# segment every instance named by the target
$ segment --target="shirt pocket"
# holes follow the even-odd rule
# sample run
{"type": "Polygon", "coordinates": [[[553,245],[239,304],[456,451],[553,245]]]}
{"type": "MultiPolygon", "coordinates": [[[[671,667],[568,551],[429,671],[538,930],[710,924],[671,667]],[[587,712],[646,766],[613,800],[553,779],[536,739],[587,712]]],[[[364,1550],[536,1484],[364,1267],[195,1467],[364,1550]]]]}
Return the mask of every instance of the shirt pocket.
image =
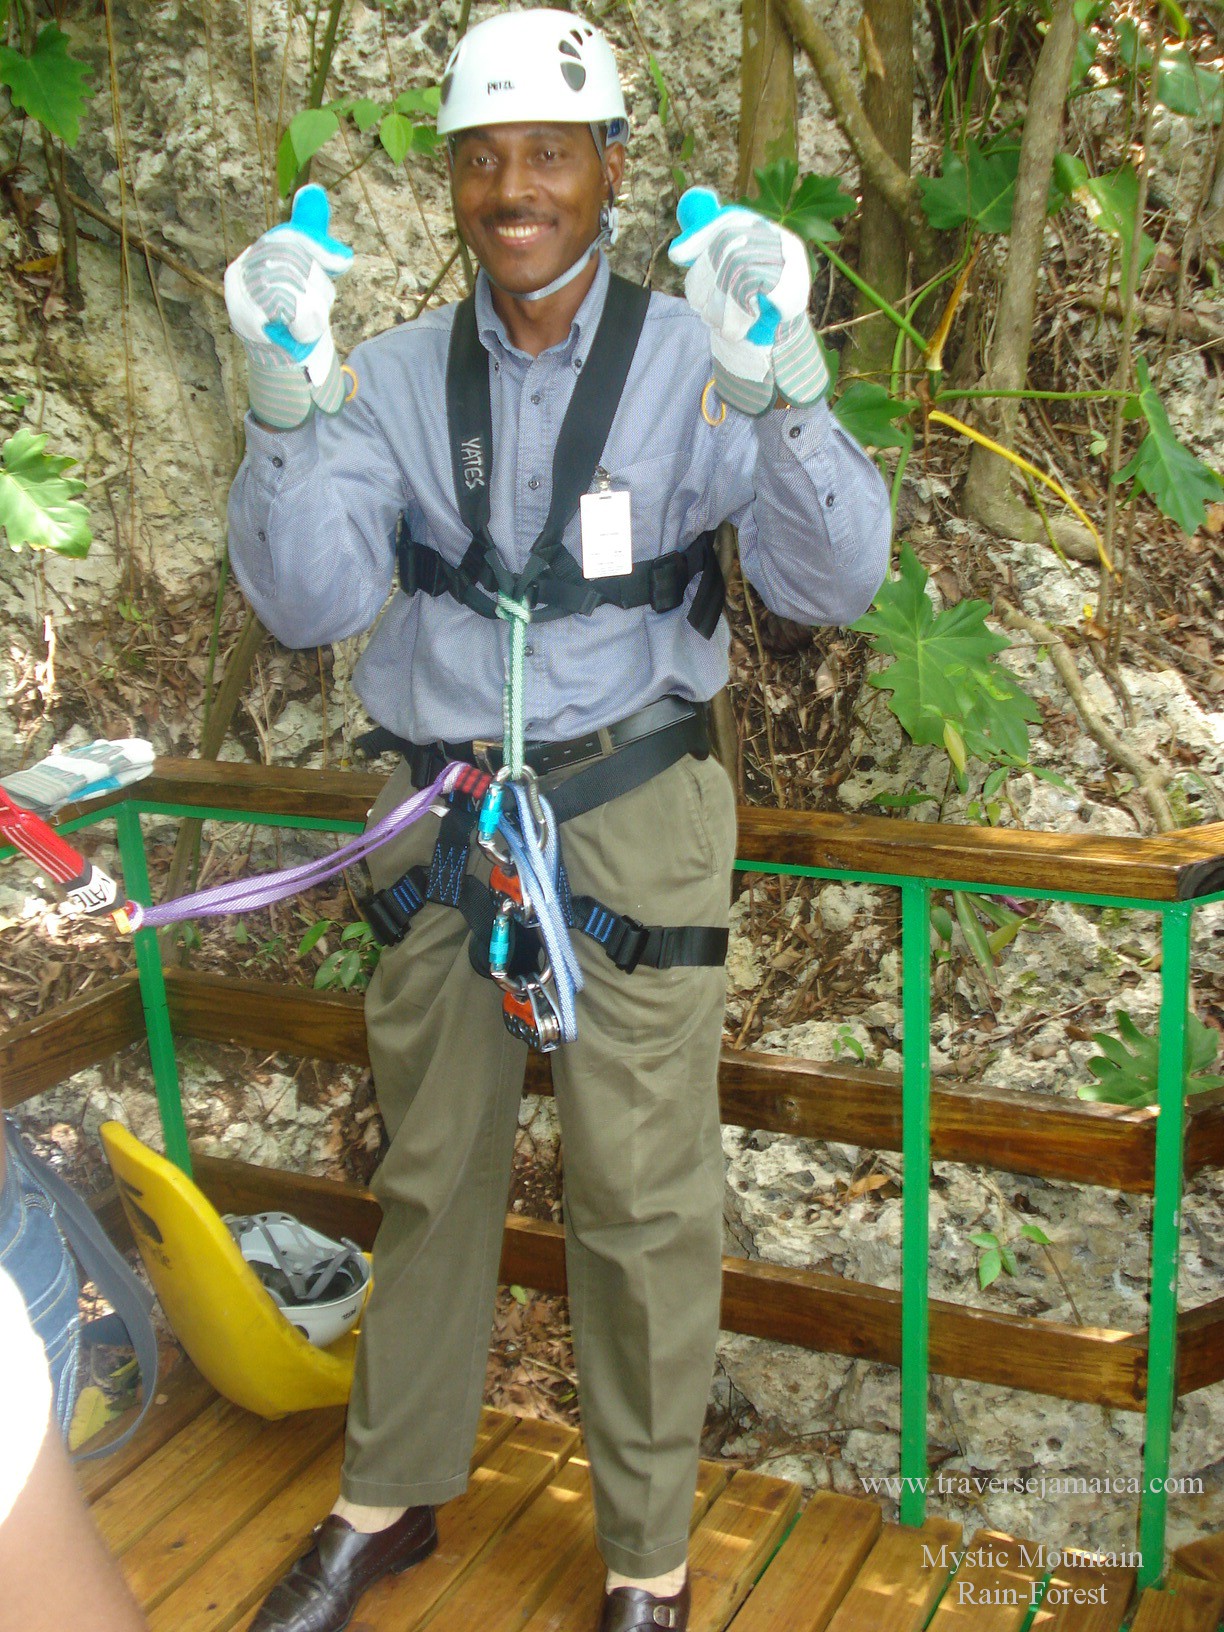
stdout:
{"type": "Polygon", "coordinates": [[[690,454],[682,450],[618,464],[608,463],[605,467],[614,487],[629,490],[634,560],[648,560],[683,546],[705,528],[704,508],[705,500],[704,486],[693,479],[690,454]]]}

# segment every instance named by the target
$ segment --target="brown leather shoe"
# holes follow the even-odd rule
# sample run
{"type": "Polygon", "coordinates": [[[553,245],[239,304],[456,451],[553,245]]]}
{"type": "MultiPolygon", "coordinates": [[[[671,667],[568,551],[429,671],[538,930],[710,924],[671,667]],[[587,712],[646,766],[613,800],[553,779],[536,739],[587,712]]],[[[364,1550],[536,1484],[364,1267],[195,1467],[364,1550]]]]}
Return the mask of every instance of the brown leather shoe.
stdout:
{"type": "Polygon", "coordinates": [[[316,1529],[310,1548],[272,1589],[251,1626],[249,1632],[340,1632],[348,1623],[360,1596],[387,1573],[398,1573],[426,1558],[438,1545],[434,1509],[429,1506],[410,1507],[393,1525],[372,1534],[357,1533],[347,1521],[331,1514],[316,1529]]]}
{"type": "Polygon", "coordinates": [[[684,1632],[688,1625],[691,1598],[688,1578],[679,1593],[670,1597],[659,1597],[641,1588],[619,1587],[605,1595],[598,1632],[666,1632],[684,1632]]]}

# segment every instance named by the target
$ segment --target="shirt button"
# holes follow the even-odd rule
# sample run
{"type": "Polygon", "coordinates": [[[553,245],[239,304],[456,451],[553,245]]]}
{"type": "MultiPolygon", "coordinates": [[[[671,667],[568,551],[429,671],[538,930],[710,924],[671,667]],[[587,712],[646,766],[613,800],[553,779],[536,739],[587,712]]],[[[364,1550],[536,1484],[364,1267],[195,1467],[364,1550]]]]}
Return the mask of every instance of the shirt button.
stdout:
{"type": "Polygon", "coordinates": [[[791,439],[796,439],[800,437],[803,428],[799,426],[792,426],[788,433],[791,439]]]}
{"type": "Polygon", "coordinates": [[[493,368],[495,373],[500,373],[500,362],[494,359],[493,368]]]}
{"type": "Polygon", "coordinates": [[[574,360],[574,365],[575,371],[581,371],[583,364],[583,359],[577,356],[574,360]]]}
{"type": "Polygon", "coordinates": [[[539,405],[542,399],[540,393],[536,392],[531,395],[530,400],[533,405],[539,405]]]}
{"type": "Polygon", "coordinates": [[[528,481],[527,486],[533,491],[539,488],[540,484],[540,479],[536,476],[532,476],[528,481]]]}
{"type": "Polygon", "coordinates": [[[534,646],[529,644],[524,646],[524,654],[526,657],[530,657],[534,656],[535,650],[534,646]]]}
{"type": "Polygon", "coordinates": [[[263,543],[267,543],[267,536],[266,531],[260,530],[257,535],[259,542],[263,543]]]}
{"type": "Polygon", "coordinates": [[[283,467],[283,457],[274,455],[272,458],[271,462],[274,467],[278,469],[283,467]]]}
{"type": "Polygon", "coordinates": [[[830,508],[834,506],[835,500],[835,495],[831,492],[826,496],[825,503],[826,507],[830,508]]]}

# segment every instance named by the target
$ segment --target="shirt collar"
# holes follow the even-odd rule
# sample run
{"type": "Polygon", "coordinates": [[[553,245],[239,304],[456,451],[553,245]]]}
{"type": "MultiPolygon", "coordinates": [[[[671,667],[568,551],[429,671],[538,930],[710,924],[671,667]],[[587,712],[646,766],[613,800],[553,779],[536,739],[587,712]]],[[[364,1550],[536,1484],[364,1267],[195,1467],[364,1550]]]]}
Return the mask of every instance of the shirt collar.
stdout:
{"type": "MultiPolygon", "coordinates": [[[[568,338],[550,351],[563,351],[573,348],[576,342],[593,336],[601,318],[610,279],[610,272],[606,256],[600,250],[595,277],[573,320],[568,338]]],[[[493,305],[490,284],[482,267],[477,274],[475,294],[475,308],[479,335],[482,343],[491,353],[497,348],[512,356],[527,357],[510,339],[503,321],[493,305]]]]}

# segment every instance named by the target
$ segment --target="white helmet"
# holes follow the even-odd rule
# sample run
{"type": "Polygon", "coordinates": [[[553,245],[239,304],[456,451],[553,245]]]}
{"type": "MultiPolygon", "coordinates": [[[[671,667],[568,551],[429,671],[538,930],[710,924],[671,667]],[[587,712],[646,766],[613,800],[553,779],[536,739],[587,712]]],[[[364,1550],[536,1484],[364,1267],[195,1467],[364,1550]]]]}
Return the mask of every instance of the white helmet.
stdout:
{"type": "Polygon", "coordinates": [[[226,1215],[224,1219],[243,1256],[288,1320],[315,1346],[328,1347],[357,1324],[369,1287],[371,1265],[352,1240],[334,1241],[285,1213],[265,1213],[248,1216],[226,1215]]]}
{"type": "Polygon", "coordinates": [[[577,14],[548,8],[502,12],[474,26],[457,44],[447,64],[442,83],[437,129],[441,136],[489,124],[533,122],[611,124],[607,139],[623,141],[627,132],[626,108],[613,51],[602,34],[577,14]]]}

